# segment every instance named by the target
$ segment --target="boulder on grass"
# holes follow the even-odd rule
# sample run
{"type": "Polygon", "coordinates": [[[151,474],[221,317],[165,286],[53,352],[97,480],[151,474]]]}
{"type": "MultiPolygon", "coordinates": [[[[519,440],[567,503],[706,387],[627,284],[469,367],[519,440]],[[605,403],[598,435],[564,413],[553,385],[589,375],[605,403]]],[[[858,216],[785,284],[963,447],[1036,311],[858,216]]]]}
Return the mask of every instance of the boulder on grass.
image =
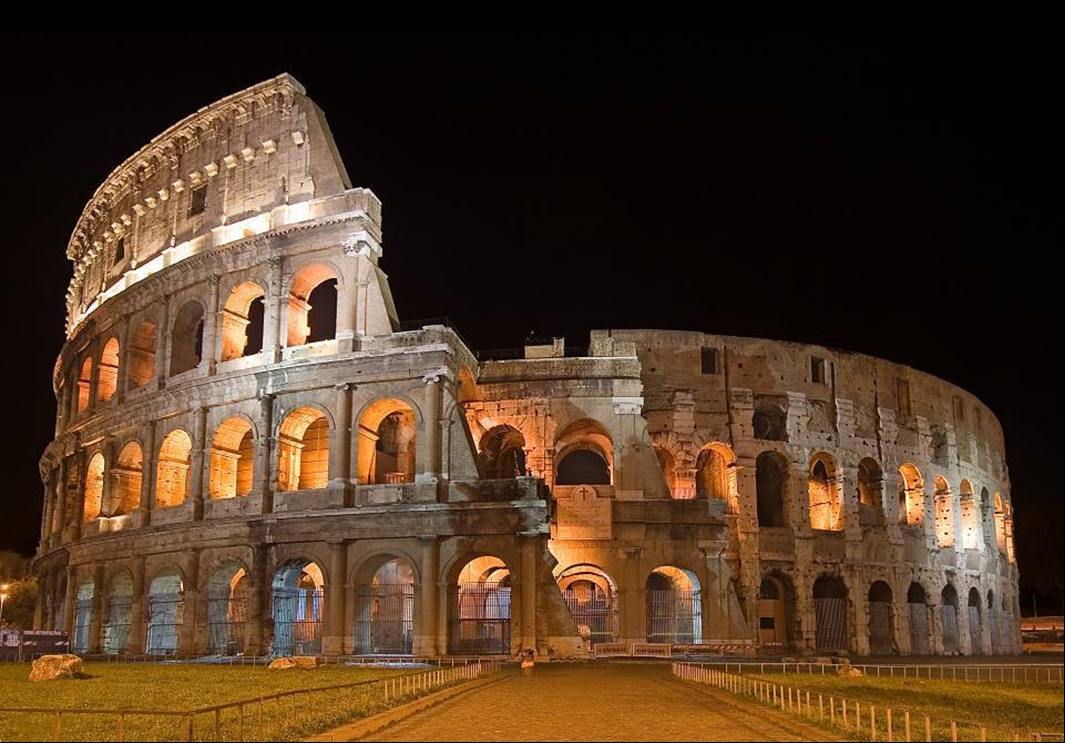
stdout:
{"type": "Polygon", "coordinates": [[[29,681],[35,682],[71,678],[76,678],[82,674],[83,662],[79,656],[71,654],[56,654],[43,656],[33,661],[29,681]]]}
{"type": "Polygon", "coordinates": [[[268,666],[268,670],[284,670],[289,669],[312,670],[318,668],[318,660],[316,656],[293,656],[274,659],[268,666]]]}
{"type": "Polygon", "coordinates": [[[838,676],[855,677],[860,677],[864,675],[860,669],[847,664],[840,664],[837,669],[838,676]]]}

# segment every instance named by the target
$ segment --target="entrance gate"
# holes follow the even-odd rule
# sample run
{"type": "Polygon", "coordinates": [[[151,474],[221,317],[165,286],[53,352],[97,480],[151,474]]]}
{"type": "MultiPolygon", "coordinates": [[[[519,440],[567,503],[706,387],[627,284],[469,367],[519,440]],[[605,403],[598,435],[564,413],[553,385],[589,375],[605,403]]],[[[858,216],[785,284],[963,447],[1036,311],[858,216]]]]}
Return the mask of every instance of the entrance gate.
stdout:
{"type": "Polygon", "coordinates": [[[510,652],[510,587],[496,584],[462,582],[450,590],[450,611],[451,625],[449,635],[449,652],[459,655],[481,655],[506,654],[510,652]]]}
{"type": "Polygon", "coordinates": [[[415,586],[409,583],[379,583],[371,586],[363,586],[359,589],[357,618],[355,629],[356,653],[361,654],[377,654],[404,655],[413,653],[413,625],[415,586]]]}
{"type": "Polygon", "coordinates": [[[223,593],[208,597],[207,605],[208,619],[208,651],[215,654],[235,655],[243,652],[245,645],[245,627],[247,616],[247,597],[243,593],[232,596],[228,590],[223,593]]]}
{"type": "Polygon", "coordinates": [[[874,654],[890,654],[893,649],[893,641],[891,623],[891,604],[877,601],[869,603],[869,636],[870,652],[874,654]]]}
{"type": "Polygon", "coordinates": [[[820,651],[835,651],[845,649],[845,630],[846,598],[814,598],[816,622],[816,649],[820,651]]]}
{"type": "Polygon", "coordinates": [[[273,592],[273,615],[274,625],[273,654],[281,656],[292,655],[316,655],[321,653],[321,624],[324,592],[320,589],[300,588],[294,589],[274,587],[273,592]]]}
{"type": "Polygon", "coordinates": [[[618,634],[618,609],[616,595],[587,580],[581,580],[570,584],[563,593],[564,598],[581,636],[589,640],[591,644],[616,642],[618,634]]]}

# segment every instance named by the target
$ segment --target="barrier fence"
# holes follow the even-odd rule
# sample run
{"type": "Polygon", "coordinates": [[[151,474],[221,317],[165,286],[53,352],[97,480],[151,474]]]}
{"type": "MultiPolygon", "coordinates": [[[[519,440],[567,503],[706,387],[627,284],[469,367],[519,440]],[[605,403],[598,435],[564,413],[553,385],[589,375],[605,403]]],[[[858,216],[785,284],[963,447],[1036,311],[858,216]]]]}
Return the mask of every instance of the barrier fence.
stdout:
{"type": "Polygon", "coordinates": [[[282,740],[296,735],[305,736],[319,729],[327,729],[408,701],[446,686],[467,682],[499,670],[501,663],[491,659],[394,676],[390,678],[286,691],[218,705],[176,710],[140,709],[58,708],[43,707],[25,708],[0,707],[0,728],[8,728],[3,740],[110,740],[118,741],[149,740],[206,741],[282,740]],[[86,717],[90,718],[90,729],[77,723],[86,717]],[[18,737],[10,737],[13,729],[18,737]],[[15,726],[2,725],[12,721],[15,726]]]}
{"type": "Polygon", "coordinates": [[[826,692],[809,690],[724,671],[715,666],[679,663],[672,663],[672,672],[676,677],[687,681],[711,686],[819,724],[839,729],[852,738],[874,741],[957,741],[962,740],[1063,741],[1063,732],[1027,731],[1003,725],[991,725],[942,716],[936,716],[899,706],[879,705],[826,692]]]}
{"type": "MultiPolygon", "coordinates": [[[[960,681],[973,682],[1021,683],[1062,683],[1065,679],[1065,666],[1056,664],[850,664],[851,668],[857,669],[867,676],[878,677],[960,681]]],[[[813,663],[729,662],[717,664],[723,671],[741,674],[807,674],[834,675],[839,664],[813,663]]]]}

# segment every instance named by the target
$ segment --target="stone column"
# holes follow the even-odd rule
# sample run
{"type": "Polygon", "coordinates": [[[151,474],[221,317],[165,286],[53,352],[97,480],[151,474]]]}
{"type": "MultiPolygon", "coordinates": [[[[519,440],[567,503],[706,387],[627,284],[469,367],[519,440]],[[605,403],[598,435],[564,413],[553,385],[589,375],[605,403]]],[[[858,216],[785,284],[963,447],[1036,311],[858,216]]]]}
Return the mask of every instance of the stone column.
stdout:
{"type": "Polygon", "coordinates": [[[79,448],[75,455],[76,481],[76,493],[73,505],[74,511],[72,521],[71,540],[79,539],[84,517],[85,482],[86,478],[86,458],[84,448],[79,448]]]}
{"type": "Polygon", "coordinates": [[[169,320],[169,297],[164,297],[157,332],[155,359],[155,390],[164,389],[169,369],[169,341],[170,337],[169,320]]]}
{"type": "MultiPolygon", "coordinates": [[[[537,576],[537,553],[539,545],[539,533],[535,531],[518,533],[521,540],[521,589],[520,593],[521,609],[521,635],[518,645],[519,651],[530,650],[535,652],[537,647],[536,618],[537,576]]],[[[512,639],[512,649],[514,644],[512,639]]]]}
{"type": "Polygon", "coordinates": [[[264,606],[266,605],[268,584],[266,578],[267,547],[261,545],[254,545],[252,549],[252,558],[248,578],[249,582],[247,599],[246,636],[245,656],[257,656],[263,654],[266,650],[264,639],[264,606]]]}
{"type": "MultiPolygon", "coordinates": [[[[113,476],[112,469],[115,464],[115,442],[113,436],[108,436],[103,444],[104,466],[104,470],[101,499],[101,516],[110,516],[114,509],[112,501],[113,495],[113,476]]],[[[107,522],[101,522],[101,529],[105,526],[107,522]]]]}
{"type": "Polygon", "coordinates": [[[420,608],[414,634],[413,651],[415,655],[436,656],[440,646],[438,642],[437,619],[439,608],[439,600],[440,590],[438,584],[439,572],[440,545],[437,538],[427,536],[419,539],[421,546],[420,582],[418,589],[420,608]]]}
{"type": "Polygon", "coordinates": [[[52,529],[51,544],[53,548],[61,543],[66,524],[69,495],[67,491],[68,470],[70,465],[68,457],[62,456],[59,463],[58,474],[59,480],[56,491],[56,509],[57,515],[52,529]]]}
{"type": "Polygon", "coordinates": [[[425,394],[425,410],[424,421],[426,441],[425,453],[427,460],[419,469],[426,474],[438,479],[441,471],[441,419],[442,397],[442,384],[440,375],[428,375],[422,379],[426,383],[425,394]]]}
{"type": "Polygon", "coordinates": [[[64,608],[63,613],[63,629],[73,641],[73,635],[76,610],[77,580],[76,569],[72,566],[67,566],[66,587],[63,603],[64,608]]]}
{"type": "Polygon", "coordinates": [[[154,507],[154,496],[158,469],[156,465],[155,436],[156,422],[150,421],[145,424],[143,431],[143,440],[144,448],[142,452],[142,478],[140,498],[138,506],[139,524],[142,528],[149,526],[151,522],[151,514],[154,507]]]}
{"type": "Polygon", "coordinates": [[[336,335],[339,353],[346,353],[355,350],[355,342],[354,337],[356,333],[359,296],[358,283],[360,265],[357,250],[353,244],[350,249],[346,245],[344,251],[346,258],[344,262],[344,270],[342,278],[342,283],[338,284],[336,327],[336,335]]]}
{"type": "Polygon", "coordinates": [[[351,384],[340,384],[333,387],[336,391],[335,414],[335,434],[330,446],[328,467],[330,488],[343,491],[344,497],[342,502],[345,506],[350,505],[351,453],[352,428],[351,423],[351,384]]]}
{"type": "Polygon", "coordinates": [[[271,513],[273,509],[273,492],[272,487],[274,467],[272,456],[273,448],[273,409],[274,395],[264,393],[260,395],[260,434],[258,444],[258,460],[260,464],[258,487],[261,499],[261,513],[266,514],[271,513]]]}
{"type": "Polygon", "coordinates": [[[130,318],[126,317],[123,321],[123,326],[121,335],[119,359],[118,378],[116,384],[115,399],[117,404],[121,404],[128,388],[131,328],[130,318]]]}
{"type": "Polygon", "coordinates": [[[641,572],[640,568],[641,548],[623,548],[625,560],[618,592],[619,610],[619,642],[645,642],[647,638],[645,622],[646,590],[644,582],[640,580],[641,572]]]}
{"type": "Polygon", "coordinates": [[[202,340],[202,354],[206,357],[208,374],[215,374],[219,352],[217,340],[222,334],[217,331],[221,316],[219,309],[219,293],[221,276],[213,274],[208,280],[209,291],[202,340]]]}
{"type": "Polygon", "coordinates": [[[182,624],[180,630],[178,653],[185,655],[192,655],[200,652],[200,645],[197,630],[199,614],[199,567],[201,550],[197,548],[188,549],[184,586],[182,624]]]}
{"type": "Polygon", "coordinates": [[[344,653],[344,640],[347,634],[345,630],[345,612],[347,588],[347,542],[340,541],[329,543],[330,557],[329,578],[326,595],[328,622],[323,634],[322,651],[324,655],[338,655],[344,653]]]}
{"type": "Polygon", "coordinates": [[[37,575],[38,591],[36,597],[33,624],[33,630],[39,630],[46,629],[47,613],[47,605],[50,594],[50,573],[45,572],[37,575]]]}
{"type": "Polygon", "coordinates": [[[209,465],[210,447],[207,434],[207,418],[208,408],[199,406],[196,411],[190,479],[191,484],[192,512],[194,520],[202,520],[204,512],[204,502],[207,491],[207,481],[209,477],[209,465]]]}
{"type": "Polygon", "coordinates": [[[268,259],[269,270],[268,283],[266,294],[264,298],[264,323],[262,352],[266,354],[268,362],[275,363],[281,360],[281,310],[283,302],[283,278],[282,274],[283,260],[280,256],[268,259]]]}
{"type": "Polygon", "coordinates": [[[49,468],[47,475],[44,480],[43,484],[44,494],[44,505],[41,525],[40,538],[41,552],[48,548],[50,542],[53,514],[55,502],[54,469],[49,468]]]}
{"type": "Polygon", "coordinates": [[[94,568],[93,579],[94,585],[93,589],[92,612],[90,623],[88,643],[88,653],[93,654],[99,653],[101,648],[103,619],[105,576],[105,565],[97,564],[94,568]]]}
{"type": "Polygon", "coordinates": [[[89,355],[93,360],[89,386],[89,392],[88,405],[86,411],[86,415],[92,414],[98,403],[99,368],[101,357],[99,343],[95,342],[90,346],[89,355]]]}
{"type": "Polygon", "coordinates": [[[143,653],[145,645],[145,606],[147,599],[145,592],[145,559],[143,555],[136,559],[133,569],[130,628],[128,652],[132,654],[138,654],[143,653]]]}

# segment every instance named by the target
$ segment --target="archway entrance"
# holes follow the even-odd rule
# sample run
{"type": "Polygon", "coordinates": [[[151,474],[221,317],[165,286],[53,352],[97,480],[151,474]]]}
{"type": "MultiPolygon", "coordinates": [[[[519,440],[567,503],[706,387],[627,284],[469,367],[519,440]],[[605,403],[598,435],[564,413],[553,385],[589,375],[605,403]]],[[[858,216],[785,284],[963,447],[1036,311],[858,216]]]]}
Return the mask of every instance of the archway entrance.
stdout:
{"type": "Polygon", "coordinates": [[[382,564],[366,579],[360,580],[358,587],[355,632],[355,650],[357,654],[407,655],[413,653],[413,635],[415,590],[413,569],[404,559],[392,558],[382,564]]]}
{"type": "Polygon", "coordinates": [[[700,643],[702,638],[701,615],[701,588],[695,573],[672,566],[662,566],[652,571],[646,582],[647,610],[647,641],[655,643],[686,644],[700,643]]]}
{"type": "Polygon", "coordinates": [[[785,651],[789,644],[790,604],[790,584],[786,585],[784,575],[768,575],[762,579],[759,591],[759,638],[762,649],[767,652],[785,651]]]}
{"type": "Polygon", "coordinates": [[[457,580],[449,589],[449,652],[458,655],[481,655],[508,654],[510,650],[511,591],[510,584],[510,572],[503,561],[493,556],[484,556],[473,559],[465,565],[459,574],[457,580]]]}
{"type": "Polygon", "coordinates": [[[89,637],[92,620],[95,586],[92,578],[86,578],[78,586],[76,598],[74,629],[72,641],[72,650],[76,653],[86,653],[89,648],[89,637]]]}
{"type": "Polygon", "coordinates": [[[575,565],[562,572],[557,578],[557,582],[576,625],[580,636],[594,646],[598,643],[615,642],[618,636],[618,604],[616,583],[606,572],[595,566],[589,565],[575,565]]]}
{"type": "Polygon", "coordinates": [[[112,581],[107,610],[107,622],[104,627],[103,648],[105,653],[114,654],[128,651],[130,630],[132,618],[132,605],[133,585],[132,580],[128,573],[123,572],[117,575],[112,581]]]}
{"type": "Polygon", "coordinates": [[[148,623],[145,649],[148,654],[172,654],[177,652],[179,643],[178,628],[182,625],[184,608],[183,595],[183,581],[181,575],[173,568],[155,576],[150,585],[148,611],[149,619],[148,623]]]}
{"type": "Polygon", "coordinates": [[[970,589],[968,597],[968,612],[970,636],[971,650],[971,654],[984,654],[985,650],[983,645],[982,632],[981,598],[978,590],[975,587],[970,589]]]}
{"type": "Polygon", "coordinates": [[[246,572],[242,566],[236,563],[226,563],[216,570],[209,581],[207,599],[208,651],[217,654],[235,655],[244,652],[245,628],[247,614],[247,582],[246,572]]]}
{"type": "Polygon", "coordinates": [[[316,563],[308,561],[293,561],[285,564],[276,572],[272,584],[272,615],[274,627],[272,654],[276,656],[301,655],[318,655],[321,651],[321,625],[324,614],[324,578],[321,570],[316,563]]]}
{"type": "Polygon", "coordinates": [[[958,600],[957,593],[953,586],[947,584],[941,594],[941,635],[943,646],[943,652],[947,654],[957,654],[959,650],[958,624],[957,619],[958,600]]]}
{"type": "Polygon", "coordinates": [[[816,624],[815,647],[818,651],[838,651],[846,649],[846,613],[847,593],[845,585],[840,577],[833,576],[823,576],[814,581],[813,592],[816,624]]]}
{"type": "Polygon", "coordinates": [[[930,653],[929,624],[928,616],[929,610],[926,593],[923,587],[917,583],[911,583],[907,593],[907,599],[910,615],[910,641],[912,654],[926,655],[930,653]]]}
{"type": "Polygon", "coordinates": [[[876,581],[871,585],[868,596],[868,624],[870,652],[874,654],[886,654],[893,653],[895,649],[894,640],[892,593],[889,584],[883,581],[876,581]]]}

